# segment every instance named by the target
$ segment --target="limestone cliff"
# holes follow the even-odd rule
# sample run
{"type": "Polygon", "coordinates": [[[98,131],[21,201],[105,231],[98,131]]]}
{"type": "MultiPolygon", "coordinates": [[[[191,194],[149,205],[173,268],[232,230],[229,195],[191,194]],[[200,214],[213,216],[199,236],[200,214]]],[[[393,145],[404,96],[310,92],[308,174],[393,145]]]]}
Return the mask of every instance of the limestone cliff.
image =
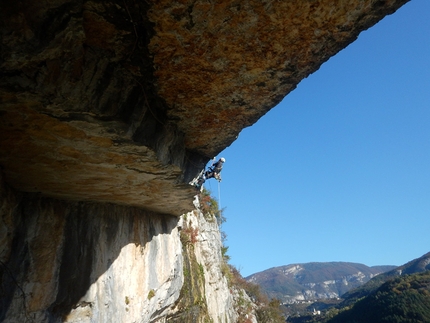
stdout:
{"type": "MultiPolygon", "coordinates": [[[[0,243],[1,279],[0,322],[157,322],[235,322],[242,315],[234,295],[243,292],[229,285],[220,268],[225,265],[222,258],[220,233],[216,219],[211,215],[204,216],[198,207],[198,199],[194,200],[197,208],[179,218],[172,216],[162,216],[140,209],[108,204],[77,202],[66,202],[48,198],[42,198],[32,193],[18,193],[3,183],[0,193],[1,200],[0,209],[1,220],[0,243]]],[[[254,317],[254,313],[248,312],[249,317],[254,317]]]]}
{"type": "MultiPolygon", "coordinates": [[[[195,309],[183,295],[187,284],[205,285],[198,294],[204,305],[199,306],[198,317],[216,322],[232,322],[241,316],[232,310],[233,299],[227,294],[210,295],[224,289],[218,266],[208,264],[207,257],[218,257],[217,248],[205,245],[217,232],[198,228],[202,235],[195,244],[182,246],[178,224],[181,216],[193,210],[194,189],[187,184],[201,169],[207,161],[233,142],[243,128],[254,123],[326,60],[356,39],[358,34],[398,8],[409,0],[308,0],[304,1],[238,0],[212,1],[207,0],[157,1],[126,0],[116,1],[59,0],[21,1],[3,0],[0,5],[0,140],[1,206],[0,321],[13,322],[110,322],[135,322],[178,321],[183,308],[195,309]],[[186,276],[186,269],[196,263],[201,264],[202,276],[186,276]]],[[[191,220],[193,227],[202,222],[191,220]]]]}
{"type": "Polygon", "coordinates": [[[0,308],[0,322],[149,322],[153,319],[163,315],[164,311],[178,299],[183,280],[181,243],[179,239],[177,224],[179,218],[172,216],[163,216],[139,209],[109,204],[69,202],[40,197],[31,193],[17,193],[3,185],[1,192],[1,264],[2,282],[0,308]]]}
{"type": "Polygon", "coordinates": [[[123,0],[119,1],[79,0],[21,1],[3,0],[0,6],[1,45],[0,64],[0,160],[7,182],[20,191],[40,192],[44,195],[63,199],[95,201],[137,206],[149,210],[178,216],[192,208],[193,191],[184,184],[194,177],[207,161],[233,142],[243,128],[251,125],[273,107],[301,81],[337,52],[356,39],[357,35],[409,0],[312,0],[300,1],[246,0],[210,1],[206,0],[160,1],[123,0]]]}

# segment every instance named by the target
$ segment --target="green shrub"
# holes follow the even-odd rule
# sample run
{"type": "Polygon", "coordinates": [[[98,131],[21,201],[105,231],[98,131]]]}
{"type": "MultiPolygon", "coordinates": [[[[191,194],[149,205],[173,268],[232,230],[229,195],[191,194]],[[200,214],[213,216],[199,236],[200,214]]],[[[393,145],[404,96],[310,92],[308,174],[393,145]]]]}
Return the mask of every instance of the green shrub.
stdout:
{"type": "Polygon", "coordinates": [[[152,299],[155,295],[155,291],[152,289],[151,289],[148,294],[148,297],[147,295],[148,300],[152,299]]]}

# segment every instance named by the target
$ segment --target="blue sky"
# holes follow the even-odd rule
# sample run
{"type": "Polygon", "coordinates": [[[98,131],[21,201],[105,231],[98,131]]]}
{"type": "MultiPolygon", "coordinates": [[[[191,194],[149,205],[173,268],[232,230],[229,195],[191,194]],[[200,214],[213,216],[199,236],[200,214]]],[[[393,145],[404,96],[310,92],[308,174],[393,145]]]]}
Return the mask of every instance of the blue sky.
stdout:
{"type": "Polygon", "coordinates": [[[226,158],[220,188],[214,179],[205,184],[219,200],[227,221],[221,229],[228,235],[226,243],[232,264],[245,276],[273,267],[295,263],[338,261],[358,262],[368,265],[401,265],[430,251],[430,0],[413,0],[366,31],[362,32],[357,40],[321,66],[319,70],[305,79],[278,105],[251,127],[244,129],[237,140],[219,155],[226,158]]]}

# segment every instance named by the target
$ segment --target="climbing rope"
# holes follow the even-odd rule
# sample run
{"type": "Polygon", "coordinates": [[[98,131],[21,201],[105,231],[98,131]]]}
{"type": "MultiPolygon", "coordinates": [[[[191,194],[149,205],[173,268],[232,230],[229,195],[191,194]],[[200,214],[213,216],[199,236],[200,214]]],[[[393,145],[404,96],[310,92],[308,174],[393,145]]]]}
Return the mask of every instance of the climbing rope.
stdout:
{"type": "Polygon", "coordinates": [[[218,181],[218,209],[221,210],[221,202],[220,187],[220,181],[218,181]]]}

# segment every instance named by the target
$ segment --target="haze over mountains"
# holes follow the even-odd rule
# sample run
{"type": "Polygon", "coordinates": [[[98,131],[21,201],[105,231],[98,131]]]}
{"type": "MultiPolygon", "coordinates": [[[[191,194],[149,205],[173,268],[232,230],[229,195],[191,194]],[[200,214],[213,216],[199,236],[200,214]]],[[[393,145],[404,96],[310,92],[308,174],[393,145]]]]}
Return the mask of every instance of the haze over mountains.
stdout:
{"type": "Polygon", "coordinates": [[[357,288],[352,289],[343,295],[344,303],[348,304],[362,297],[367,295],[378,288],[384,283],[391,279],[402,276],[415,274],[430,270],[430,252],[420,257],[410,261],[403,265],[397,267],[393,269],[375,277],[366,283],[361,286],[357,288]]]}
{"type": "Polygon", "coordinates": [[[247,281],[257,284],[267,293],[269,297],[278,299],[285,303],[291,303],[303,301],[315,301],[319,299],[326,299],[343,297],[345,303],[350,304],[360,298],[364,297],[387,281],[396,277],[418,273],[430,270],[430,252],[418,258],[412,260],[401,266],[374,266],[370,267],[363,264],[346,262],[315,262],[299,264],[293,264],[271,268],[246,277],[247,281]]]}
{"type": "Polygon", "coordinates": [[[311,301],[323,298],[336,298],[352,289],[362,285],[377,275],[391,270],[396,268],[396,266],[377,266],[369,267],[363,264],[346,262],[311,262],[313,263],[295,264],[271,268],[247,277],[246,279],[251,282],[260,285],[262,289],[266,291],[270,297],[279,299],[284,303],[290,303],[298,301],[311,301]]]}
{"type": "Polygon", "coordinates": [[[315,323],[361,323],[384,322],[400,323],[415,322],[430,322],[430,252],[422,256],[392,270],[375,277],[363,285],[346,293],[342,297],[342,302],[334,308],[330,308],[326,309],[323,320],[315,320],[311,315],[308,319],[301,318],[298,320],[292,318],[287,322],[315,323]],[[328,313],[335,314],[334,317],[328,313]]]}

